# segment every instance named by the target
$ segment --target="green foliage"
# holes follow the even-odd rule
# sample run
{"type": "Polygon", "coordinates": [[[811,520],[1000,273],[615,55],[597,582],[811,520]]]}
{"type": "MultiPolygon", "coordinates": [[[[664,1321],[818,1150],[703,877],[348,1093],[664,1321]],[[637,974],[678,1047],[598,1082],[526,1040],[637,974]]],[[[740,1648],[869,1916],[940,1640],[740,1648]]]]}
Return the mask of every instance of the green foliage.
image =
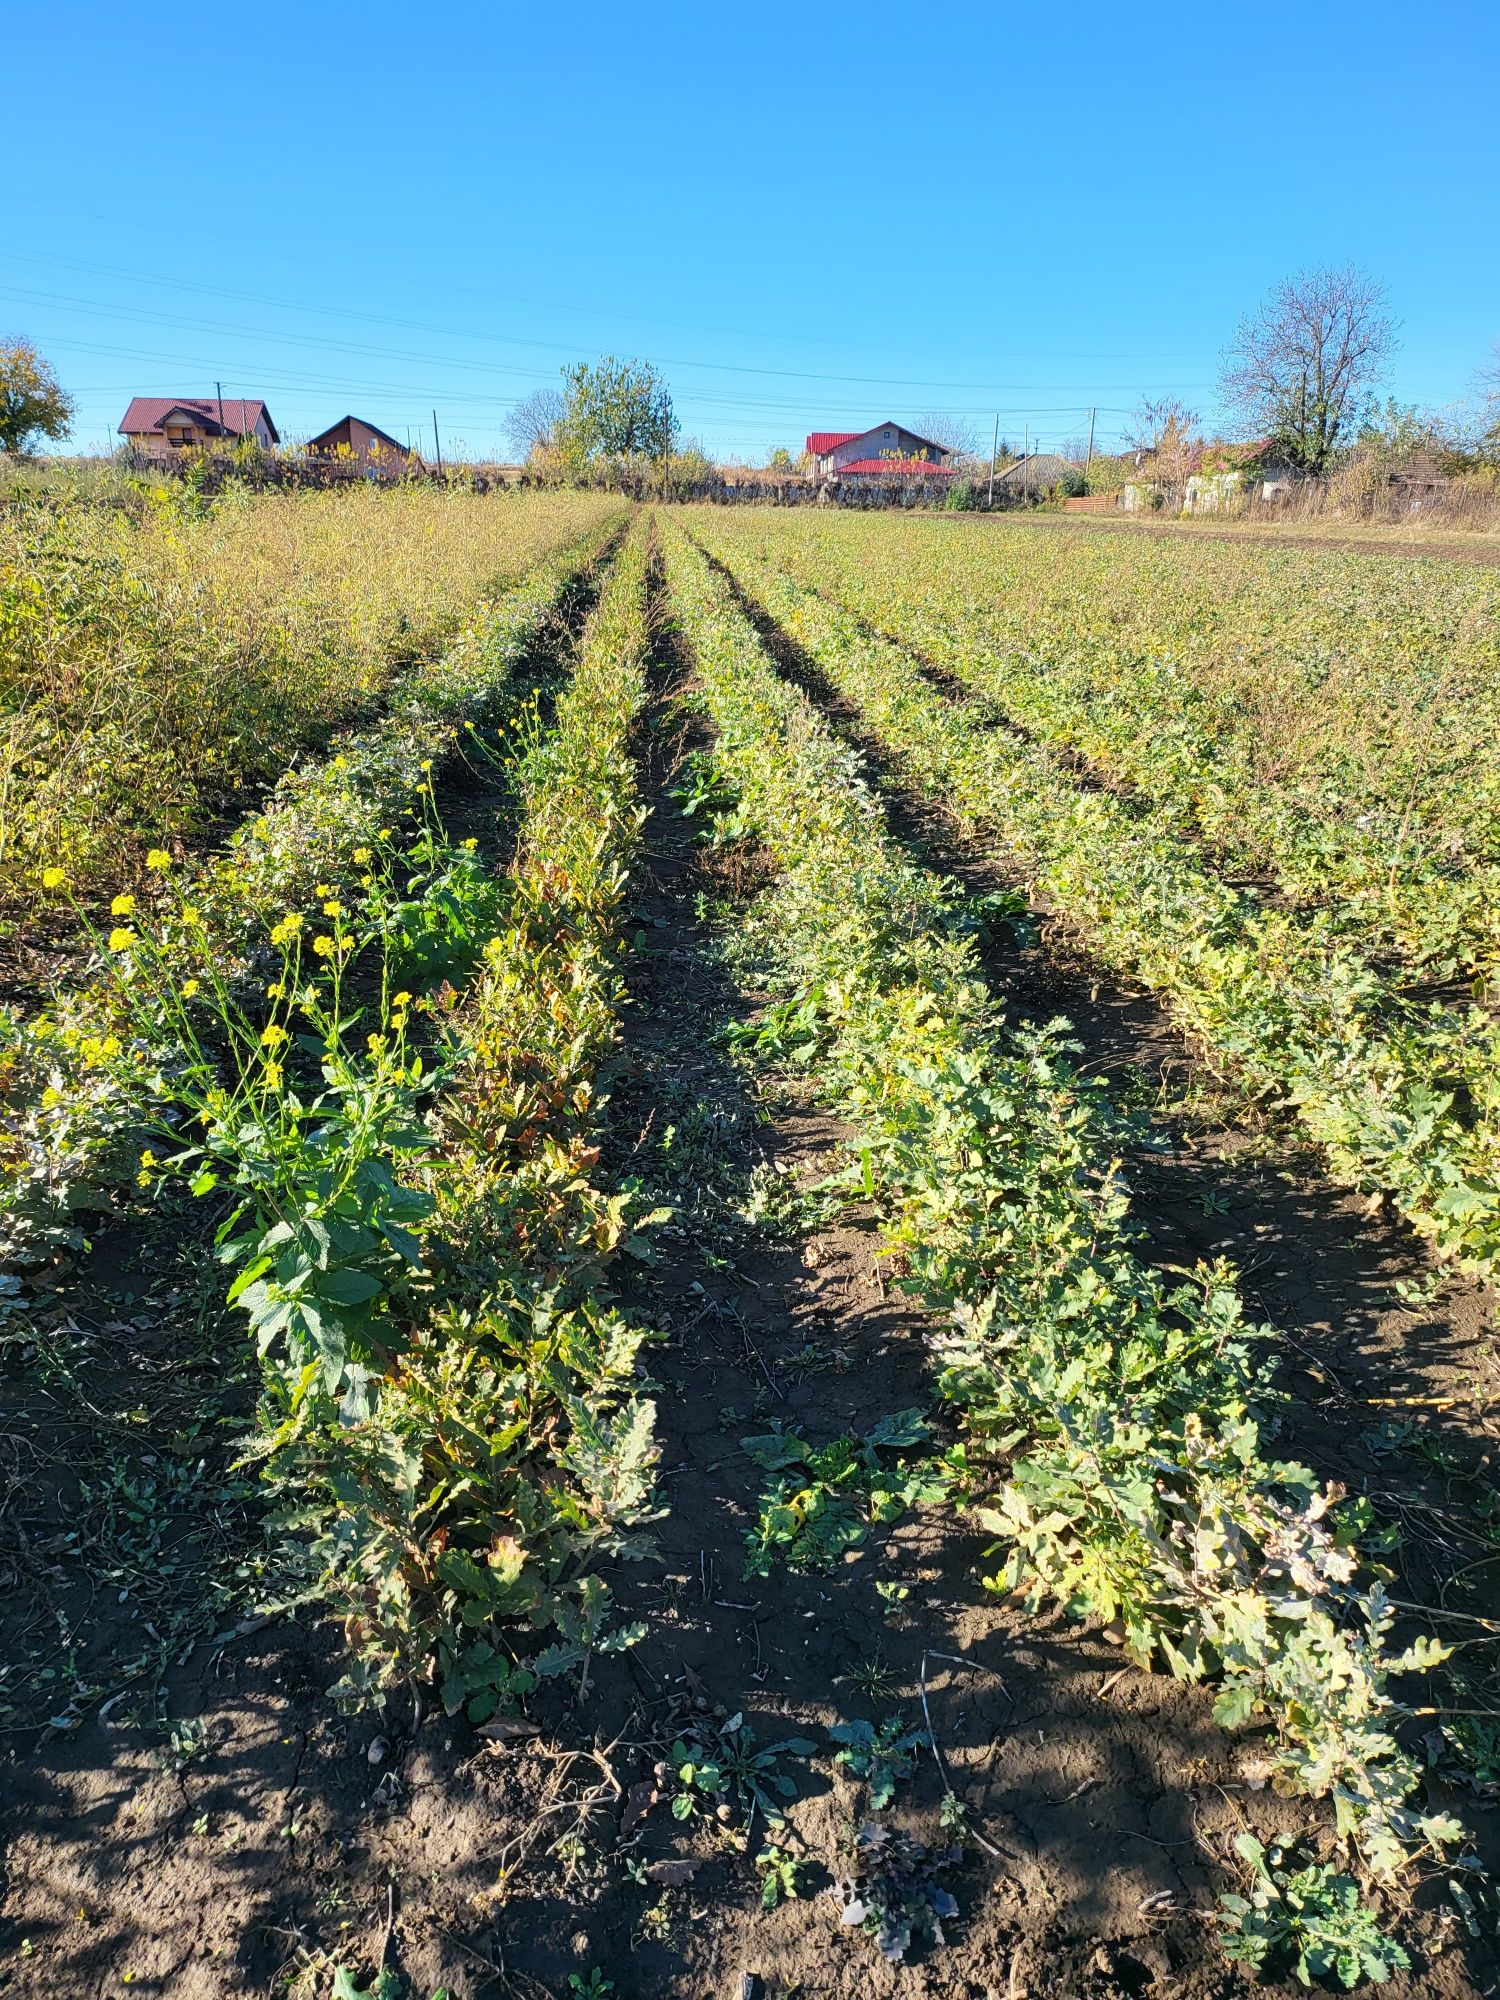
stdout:
{"type": "Polygon", "coordinates": [[[565,407],[555,432],[555,443],[567,464],[582,466],[595,461],[642,457],[656,461],[670,452],[678,430],[668,387],[653,366],[640,360],[620,361],[609,355],[594,364],[579,363],[564,369],[565,407]]]}
{"type": "Polygon", "coordinates": [[[18,454],[28,451],[38,439],[60,440],[68,434],[74,413],[74,402],[60,386],[53,371],[31,342],[18,337],[0,338],[0,451],[18,454]]]}
{"type": "MultiPolygon", "coordinates": [[[[1164,718],[1159,738],[1141,728],[1139,679],[1122,675],[1114,647],[1085,675],[1038,662],[962,599],[994,597],[980,558],[943,548],[902,600],[902,581],[873,570],[867,549],[833,569],[841,592],[883,626],[895,624],[941,667],[997,698],[1022,727],[1005,728],[980,706],[940,702],[912,656],[780,569],[756,567],[752,586],[893,751],[905,776],[972,824],[992,829],[1019,855],[1040,895],[1081,924],[1098,956],[1159,992],[1183,1027],[1258,1094],[1293,1108],[1340,1178],[1358,1188],[1383,1190],[1442,1251],[1483,1270],[1500,1254],[1500,1031],[1490,1011],[1411,999],[1356,946],[1360,929],[1380,951],[1399,933],[1431,976],[1498,965],[1493,916],[1500,880],[1489,861],[1459,875],[1429,851],[1415,863],[1409,907],[1394,893],[1412,791],[1367,828],[1318,826],[1295,795],[1281,801],[1227,781],[1223,748],[1211,724],[1182,719],[1182,677],[1157,659],[1141,666],[1140,677],[1160,684],[1164,718]],[[1182,793],[1199,759],[1205,830],[1232,843],[1259,819],[1312,908],[1271,908],[1250,890],[1228,886],[1182,836],[1182,793]],[[1036,748],[1035,734],[1100,758],[1109,772],[1158,794],[1148,800],[1089,785],[1036,748]],[[1329,912],[1330,865],[1350,875],[1349,906],[1329,912]]],[[[1343,796],[1366,791],[1363,778],[1344,774],[1343,796]]],[[[833,557],[820,548],[814,568],[827,569],[833,557]]]]}
{"type": "Polygon", "coordinates": [[[783,1901],[798,1900],[803,1890],[804,1865],[794,1854],[772,1842],[768,1842],[755,1859],[755,1866],[762,1876],[761,1907],[766,1910],[776,1909],[783,1901]]]}
{"type": "MultiPolygon", "coordinates": [[[[385,724],[343,739],[331,757],[286,772],[264,810],[239,827],[225,854],[171,873],[161,903],[195,916],[188,936],[173,936],[175,983],[190,975],[233,994],[259,972],[266,931],[328,890],[362,910],[365,928],[392,931],[396,951],[409,953],[412,976],[461,969],[475,941],[467,926],[484,921],[487,891],[473,888],[475,870],[458,849],[422,850],[434,833],[431,774],[457,742],[513,717],[526,696],[515,672],[598,543],[595,537],[562,551],[468,625],[441,657],[415,668],[385,724]],[[431,875],[433,866],[464,878],[461,895],[431,875]],[[418,820],[415,845],[406,839],[411,814],[418,820]],[[430,890],[435,900],[431,916],[420,914],[430,890]]],[[[7,1173],[0,1215],[0,1259],[32,1263],[83,1242],[82,1221],[132,1176],[158,1080],[181,1064],[177,1012],[158,1020],[127,1001],[131,959],[105,954],[88,984],[28,1018],[0,1007],[0,1161],[7,1173]]],[[[79,893],[61,865],[42,877],[49,898],[68,900],[79,893]]]]}
{"type": "Polygon", "coordinates": [[[568,1991],[582,2000],[604,2000],[616,1991],[615,1983],[605,1976],[600,1968],[594,1967],[585,1975],[570,1973],[568,1980],[568,1991]]]}
{"type": "Polygon", "coordinates": [[[1303,1985],[1335,1981],[1348,1991],[1365,1979],[1383,1984],[1394,1971],[1409,1970],[1410,1959],[1400,1945],[1383,1935],[1376,1915],[1362,1904],[1356,1881],[1315,1862],[1296,1868],[1285,1865],[1282,1850],[1273,1846],[1269,1852],[1252,1836],[1242,1833],[1234,1843],[1252,1874],[1249,1896],[1221,1895],[1226,1952],[1230,1959],[1271,1975],[1291,1974],[1303,1985]]]}
{"type": "Polygon", "coordinates": [[[769,1828],[780,1828],[785,1822],[781,1803],[796,1796],[796,1781],[778,1767],[782,1756],[805,1758],[813,1755],[817,1746],[807,1738],[793,1737],[758,1747],[753,1729],[738,1712],[719,1725],[696,1724],[672,1745],[670,1764],[679,1788],[672,1801],[672,1815],[679,1820],[690,1818],[704,1803],[735,1803],[746,1816],[758,1809],[769,1828]]]}
{"type": "Polygon", "coordinates": [[[923,1739],[920,1730],[907,1728],[900,1716],[893,1716],[876,1725],[864,1719],[830,1726],[829,1735],[844,1747],[835,1755],[835,1763],[848,1770],[853,1777],[868,1783],[871,1809],[880,1812],[893,1803],[897,1784],[910,1778],[915,1770],[917,1751],[923,1739]]]}
{"type": "MultiPolygon", "coordinates": [[[[1393,1675],[1426,1671],[1444,1656],[1430,1641],[1393,1653],[1384,1589],[1359,1569],[1356,1520],[1341,1520],[1309,1471],[1270,1454],[1256,1412],[1272,1398],[1257,1348],[1269,1331],[1246,1326],[1232,1271],[1222,1264],[1164,1277],[1137,1258],[1116,1151],[1120,1128],[1095,1087],[1073,1071],[1059,1027],[1013,1027],[999,1018],[956,917],[957,899],[892,842],[858,760],[777,674],[709,567],[676,536],[671,553],[679,602],[719,734],[717,755],[749,821],[783,868],[758,922],[767,976],[786,998],[816,1001],[821,1089],[858,1132],[866,1187],[883,1201],[915,1295],[939,1317],[943,1391],[967,1425],[966,1452],[949,1464],[1005,1553],[994,1587],[1123,1625],[1132,1658],[1221,1684],[1217,1712],[1226,1727],[1263,1719],[1272,1729],[1279,1785],[1332,1802],[1337,1833],[1371,1873],[1390,1877],[1421,1852],[1440,1854],[1462,1836],[1456,1821],[1409,1804],[1422,1773],[1393,1730],[1403,1711],[1387,1686],[1393,1675]]],[[[762,1449],[801,1464],[798,1439],[775,1433],[762,1449]]]]}
{"type": "Polygon", "coordinates": [[[920,1442],[929,1435],[929,1427],[918,1409],[890,1414],[862,1437],[843,1436],[818,1449],[778,1422],[770,1433],[742,1438],[742,1448],[774,1477],[763,1493],[757,1526],[747,1534],[746,1577],[769,1574],[777,1556],[795,1568],[827,1569],[864,1540],[870,1526],[893,1521],[910,1508],[943,1498],[949,1487],[942,1468],[927,1460],[887,1459],[880,1454],[920,1442]]]}

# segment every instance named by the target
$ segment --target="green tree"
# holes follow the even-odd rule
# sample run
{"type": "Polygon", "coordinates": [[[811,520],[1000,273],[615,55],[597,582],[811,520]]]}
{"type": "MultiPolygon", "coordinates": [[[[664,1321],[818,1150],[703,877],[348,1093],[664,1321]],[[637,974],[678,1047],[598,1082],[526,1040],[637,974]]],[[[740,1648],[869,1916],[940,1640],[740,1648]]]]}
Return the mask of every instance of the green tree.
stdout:
{"type": "Polygon", "coordinates": [[[565,460],[574,464],[638,456],[662,460],[671,450],[678,428],[669,392],[663,379],[650,364],[636,360],[622,362],[608,355],[595,364],[579,363],[562,371],[565,386],[564,409],[553,436],[565,460]]]}
{"type": "Polygon", "coordinates": [[[67,435],[74,412],[74,402],[62,389],[50,367],[32,343],[18,336],[0,338],[0,450],[16,454],[27,451],[35,440],[43,437],[59,440],[67,435]]]}
{"type": "Polygon", "coordinates": [[[793,462],[789,451],[783,447],[778,447],[770,453],[767,464],[767,469],[775,473],[790,474],[793,470],[793,462]]]}

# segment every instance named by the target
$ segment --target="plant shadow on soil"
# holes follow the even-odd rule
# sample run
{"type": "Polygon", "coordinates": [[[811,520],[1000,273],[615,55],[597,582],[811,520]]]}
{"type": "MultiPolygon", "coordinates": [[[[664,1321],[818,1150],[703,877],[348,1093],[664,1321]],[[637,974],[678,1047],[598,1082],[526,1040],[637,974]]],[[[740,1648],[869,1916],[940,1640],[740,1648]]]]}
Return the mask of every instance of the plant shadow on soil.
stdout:
{"type": "MultiPolygon", "coordinates": [[[[925,1322],[888,1282],[871,1212],[799,1203],[805,1226],[779,1231],[735,1216],[755,1187],[807,1189],[839,1163],[842,1130],[797,1078],[754,1079],[722,1053],[717,1031],[758,1004],[729,979],[704,909],[756,887],[757,856],[703,846],[670,795],[674,768],[702,725],[666,698],[688,666],[664,643],[643,757],[650,805],[623,1045],[613,1080],[606,1162],[678,1202],[681,1233],[659,1231],[659,1260],[622,1278],[627,1306],[663,1336],[645,1354],[656,1383],[665,1514],[656,1558],[614,1578],[622,1612],[649,1624],[638,1649],[598,1663],[587,1697],[551,1682],[532,1706],[537,1736],[489,1736],[398,1702],[384,1717],[336,1715],[325,1692],[341,1673],[340,1635],[325,1622],[279,1622],[196,1652],[166,1677],[166,1711],[204,1729],[164,1759],[158,1733],[91,1718],[75,1733],[14,1754],[0,1990],[30,1997],[140,1991],[204,2000],[231,1992],[327,1995],[336,1961],[369,1972],[385,1952],[421,1997],[445,1983],[457,2000],[561,1995],[598,1965],[624,2000],[758,1994],[1200,1999],[1252,1990],[1218,1955],[1209,1914],[1236,1831],[1294,1831],[1304,1816],[1240,1776],[1241,1745],[1212,1726],[1203,1694],[1130,1670],[1105,1640],[1054,1617],[1030,1619],[981,1589],[983,1542],[949,1511],[928,1511],[875,1531],[831,1572],[743,1580],[744,1544],[763,1480],[737,1439],[775,1416],[819,1441],[927,1398],[925,1322]],[[816,1894],[764,1914],[744,1837],[707,1815],[680,1824],[651,1796],[655,1762],[678,1731],[743,1712],[762,1742],[806,1732],[820,1742],[814,1760],[783,1759],[801,1794],[788,1816],[806,1853],[827,1861],[863,1800],[831,1763],[825,1725],[851,1717],[920,1719],[924,1660],[927,1704],[950,1779],[990,1850],[969,1839],[949,1942],[894,1970],[816,1894]],[[903,1584],[910,1594],[887,1616],[875,1583],[903,1584]]],[[[1165,1176],[1149,1218],[1220,1248],[1232,1228],[1263,1249],[1261,1169],[1226,1160],[1214,1185],[1228,1211],[1193,1215],[1203,1169],[1185,1159],[1147,1164],[1165,1176]]],[[[1018,1005],[1072,1013],[1093,1062],[1147,1059],[1142,1021],[1101,1003],[1097,1021],[1051,957],[1032,952],[988,968],[1018,1005]]],[[[1298,1326],[1350,1324],[1326,1246],[1299,1261],[1298,1326]]],[[[892,1816],[920,1839],[937,1841],[941,1777],[926,1751],[892,1816]]],[[[1459,1956],[1451,1951],[1393,1994],[1473,1995],[1459,1956]]],[[[1277,1257],[1327,1204],[1301,1190],[1314,1215],[1279,1210],[1277,1257]]]]}
{"type": "MultiPolygon", "coordinates": [[[[1500,1708],[1495,1640],[1463,1615],[1492,1613],[1500,1544],[1496,1534],[1496,1410],[1500,1403],[1493,1288],[1438,1270],[1424,1243],[1365,1200],[1332,1184],[1286,1124],[1260,1117],[1207,1069],[1150,998],[1095,963],[1045,906],[1036,906],[1042,934],[1030,948],[989,947],[981,957],[991,987],[1018,1019],[1067,1018],[1082,1072],[1104,1079],[1118,1100],[1147,1107],[1157,1139],[1125,1159],[1144,1260],[1165,1269],[1228,1256],[1239,1270],[1248,1309],[1271,1326],[1286,1403],[1275,1414],[1280,1442],[1333,1484],[1372,1499],[1379,1520],[1400,1530],[1399,1544],[1383,1556],[1396,1574],[1392,1594],[1411,1604],[1411,1629],[1425,1629],[1455,1648],[1453,1693],[1409,1692],[1409,1698],[1500,1708]]],[[[886,804],[893,833],[972,896],[1025,887],[1017,871],[901,782],[894,766],[809,653],[711,556],[778,668],[860,753],[886,804]]],[[[1462,1814],[1490,1871],[1500,1868],[1500,1836],[1490,1804],[1433,1781],[1434,1803],[1462,1814]]],[[[1429,1967],[1413,1990],[1437,1991],[1444,1976],[1471,1990],[1451,1951],[1429,1967]]],[[[960,699],[953,682],[914,655],[940,700],[960,699]]],[[[1457,1930],[1448,1909],[1427,1895],[1450,1945],[1457,1930]]]]}

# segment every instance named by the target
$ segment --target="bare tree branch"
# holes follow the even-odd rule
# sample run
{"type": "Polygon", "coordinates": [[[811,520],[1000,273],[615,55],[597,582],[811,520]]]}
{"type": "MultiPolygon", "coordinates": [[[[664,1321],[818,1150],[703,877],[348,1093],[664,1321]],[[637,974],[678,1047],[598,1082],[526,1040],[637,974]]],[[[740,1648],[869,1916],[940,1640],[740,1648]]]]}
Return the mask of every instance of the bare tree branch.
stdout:
{"type": "Polygon", "coordinates": [[[1397,325],[1387,312],[1384,287],[1351,267],[1332,269],[1319,267],[1282,282],[1253,314],[1244,319],[1223,364],[1221,383],[1226,406],[1281,447],[1291,461],[1312,473],[1321,473],[1339,448],[1355,434],[1396,343],[1397,325]]]}
{"type": "Polygon", "coordinates": [[[565,410],[565,400],[560,390],[542,387],[518,402],[505,418],[504,426],[508,440],[517,458],[524,461],[534,451],[546,451],[554,444],[556,430],[565,410]]]}

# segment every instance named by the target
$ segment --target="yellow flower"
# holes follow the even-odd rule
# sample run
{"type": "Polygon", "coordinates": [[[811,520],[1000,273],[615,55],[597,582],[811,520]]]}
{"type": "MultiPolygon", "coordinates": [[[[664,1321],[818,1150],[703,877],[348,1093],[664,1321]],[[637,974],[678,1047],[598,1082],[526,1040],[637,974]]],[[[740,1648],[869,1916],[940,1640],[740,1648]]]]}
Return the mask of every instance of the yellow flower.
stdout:
{"type": "Polygon", "coordinates": [[[194,906],[184,906],[181,912],[181,920],[186,927],[193,928],[199,927],[202,923],[201,912],[194,906]]]}
{"type": "Polygon", "coordinates": [[[127,927],[117,927],[109,934],[108,949],[119,952],[132,948],[137,942],[135,931],[127,927]]]}
{"type": "Polygon", "coordinates": [[[200,982],[195,978],[190,978],[184,982],[180,990],[182,998],[190,999],[198,994],[200,990],[200,982]]]}
{"type": "Polygon", "coordinates": [[[162,848],[153,848],[148,853],[146,859],[146,865],[149,870],[156,872],[165,872],[171,868],[172,862],[170,854],[162,848]]]}
{"type": "Polygon", "coordinates": [[[287,1030],[274,1022],[266,1026],[260,1038],[262,1046],[274,1049],[286,1043],[290,1039],[287,1030]]]}
{"type": "Polygon", "coordinates": [[[135,898],[129,892],[115,896],[111,904],[111,914],[118,917],[129,916],[135,911],[135,898]]]}
{"type": "Polygon", "coordinates": [[[283,1069],[280,1063],[273,1060],[265,1063],[263,1073],[264,1082],[268,1088],[277,1088],[281,1085],[283,1078],[283,1069]]]}
{"type": "Polygon", "coordinates": [[[372,852],[367,846],[354,849],[352,858],[356,865],[363,866],[369,863],[372,857],[372,852]]]}
{"type": "Polygon", "coordinates": [[[332,956],[336,949],[335,940],[331,937],[325,934],[313,938],[313,949],[319,957],[327,958],[332,956]]]}
{"type": "Polygon", "coordinates": [[[270,942],[276,946],[283,946],[291,941],[301,930],[304,920],[300,913],[293,912],[285,915],[273,928],[270,934],[270,942]]]}
{"type": "Polygon", "coordinates": [[[48,890],[54,890],[62,888],[66,882],[66,871],[60,867],[55,866],[45,869],[42,878],[43,887],[48,890]]]}
{"type": "Polygon", "coordinates": [[[139,1163],[142,1168],[150,1168],[156,1164],[156,1156],[152,1150],[146,1149],[141,1152],[139,1163]]]}
{"type": "Polygon", "coordinates": [[[400,1008],[409,1005],[413,997],[412,992],[403,990],[395,995],[392,1003],[393,1007],[400,1008]]]}
{"type": "Polygon", "coordinates": [[[286,989],[283,982],[277,981],[268,985],[266,989],[267,997],[277,1000],[284,998],[286,989]]]}
{"type": "Polygon", "coordinates": [[[477,837],[471,837],[464,840],[461,844],[464,851],[473,853],[477,848],[477,837]]]}
{"type": "Polygon", "coordinates": [[[320,898],[327,898],[333,894],[333,890],[332,885],[325,883],[316,884],[315,893],[320,898]]]}
{"type": "Polygon", "coordinates": [[[432,768],[432,760],[429,758],[421,760],[420,768],[425,773],[430,772],[432,768]]]}
{"type": "Polygon", "coordinates": [[[342,904],[336,900],[328,900],[323,905],[323,913],[330,918],[336,920],[344,914],[344,909],[342,904]]]}
{"type": "Polygon", "coordinates": [[[370,1052],[378,1055],[387,1047],[387,1036],[377,1033],[372,1033],[367,1036],[367,1046],[370,1052]]]}
{"type": "Polygon", "coordinates": [[[52,1085],[47,1085],[41,1093],[41,1104],[44,1109],[51,1109],[63,1101],[62,1092],[52,1085]]]}

